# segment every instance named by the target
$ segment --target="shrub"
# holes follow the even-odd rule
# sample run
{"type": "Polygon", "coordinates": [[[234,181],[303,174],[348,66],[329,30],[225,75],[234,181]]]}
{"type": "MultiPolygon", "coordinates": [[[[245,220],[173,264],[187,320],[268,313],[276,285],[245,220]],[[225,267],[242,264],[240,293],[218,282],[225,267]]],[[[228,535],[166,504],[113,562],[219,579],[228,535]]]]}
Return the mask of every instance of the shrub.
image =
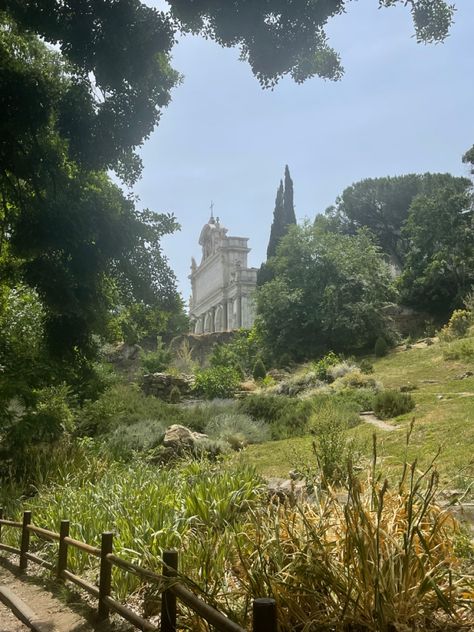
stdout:
{"type": "Polygon", "coordinates": [[[136,452],[145,452],[152,449],[162,443],[167,425],[165,421],[142,420],[132,425],[126,425],[122,424],[115,429],[110,436],[107,437],[107,449],[114,458],[127,461],[131,459],[136,452]]]}
{"type": "Polygon", "coordinates": [[[202,370],[197,372],[195,378],[195,384],[194,389],[196,393],[203,396],[208,399],[221,398],[228,398],[233,396],[239,387],[240,381],[238,373],[234,368],[218,366],[202,370]]]}
{"type": "Polygon", "coordinates": [[[385,390],[375,395],[373,405],[375,414],[382,419],[388,419],[409,412],[415,407],[415,403],[410,393],[403,393],[392,390],[385,390]]]}
{"type": "Polygon", "coordinates": [[[253,369],[253,373],[252,373],[254,381],[263,380],[266,376],[266,369],[264,364],[260,357],[258,358],[255,363],[253,369]]]}
{"type": "Polygon", "coordinates": [[[328,484],[340,483],[346,476],[348,466],[350,457],[350,452],[346,438],[346,432],[348,428],[347,422],[337,417],[328,416],[326,417],[320,417],[315,423],[311,432],[316,436],[313,445],[313,450],[317,460],[322,475],[324,487],[328,484]]]}
{"type": "Polygon", "coordinates": [[[270,425],[271,433],[273,439],[278,439],[304,435],[307,431],[308,423],[313,411],[313,404],[311,399],[292,399],[279,395],[259,395],[253,394],[248,396],[237,404],[240,411],[251,416],[255,420],[261,420],[270,425]]]}
{"type": "Polygon", "coordinates": [[[224,413],[209,420],[203,431],[212,439],[221,440],[225,441],[234,449],[240,449],[248,444],[259,443],[270,439],[270,433],[268,425],[261,421],[255,420],[248,415],[241,413],[224,413]]]}
{"type": "MultiPolygon", "coordinates": [[[[373,403],[375,394],[373,389],[367,388],[359,388],[355,389],[351,388],[344,388],[339,390],[333,395],[330,397],[336,402],[343,402],[352,406],[354,411],[358,413],[364,411],[373,410],[373,403]]],[[[360,420],[358,417],[358,423],[360,420]]]]}
{"type": "Polygon", "coordinates": [[[331,351],[324,356],[324,357],[317,361],[313,363],[314,370],[317,376],[317,378],[323,381],[332,381],[329,369],[340,363],[341,359],[338,355],[331,351]]]}
{"type": "Polygon", "coordinates": [[[217,399],[212,401],[204,401],[184,407],[180,409],[183,416],[182,424],[195,431],[203,433],[209,420],[215,417],[226,413],[233,414],[239,410],[237,401],[230,399],[217,399]]]}
{"type": "Polygon", "coordinates": [[[174,386],[171,390],[169,396],[169,402],[172,404],[176,404],[180,402],[181,400],[181,394],[180,389],[176,386],[174,386]]]}
{"type": "Polygon", "coordinates": [[[255,365],[262,353],[262,346],[259,333],[255,326],[250,330],[240,330],[235,333],[233,338],[229,343],[215,345],[209,359],[209,364],[214,367],[221,366],[235,368],[241,375],[242,380],[248,375],[251,375],[255,365]]]}
{"type": "Polygon", "coordinates": [[[347,361],[343,361],[329,368],[327,372],[329,381],[333,381],[357,370],[359,368],[352,362],[347,361]]]}
{"type": "Polygon", "coordinates": [[[388,346],[386,340],[382,337],[378,337],[376,341],[374,349],[374,353],[376,357],[382,357],[388,354],[388,346]]]}
{"type": "Polygon", "coordinates": [[[455,339],[464,337],[467,333],[472,322],[472,315],[470,311],[466,310],[455,310],[452,315],[449,321],[439,333],[440,340],[448,342],[455,339]]]}
{"type": "Polygon", "coordinates": [[[360,370],[356,369],[349,372],[337,379],[337,381],[333,384],[333,388],[337,388],[339,387],[356,389],[361,388],[367,388],[375,390],[379,390],[380,384],[373,378],[363,374],[360,370]]]}
{"type": "Polygon", "coordinates": [[[95,401],[86,402],[79,414],[78,432],[85,435],[104,434],[111,432],[119,425],[130,425],[144,420],[167,421],[169,425],[173,423],[180,423],[183,415],[180,409],[152,396],[146,397],[136,384],[118,384],[108,389],[95,401]]]}
{"type": "Polygon", "coordinates": [[[164,347],[160,340],[158,341],[156,351],[142,352],[140,356],[140,360],[142,368],[145,373],[155,373],[164,371],[170,363],[171,357],[171,353],[166,349],[164,347]]]}
{"type": "Polygon", "coordinates": [[[372,374],[374,371],[373,364],[366,358],[365,358],[360,361],[359,365],[361,372],[367,375],[372,374]]]}
{"type": "Polygon", "coordinates": [[[275,392],[280,395],[285,395],[293,397],[305,391],[317,388],[322,388],[326,384],[319,379],[315,371],[309,371],[309,372],[297,375],[294,375],[283,381],[278,384],[275,389],[275,392]]]}
{"type": "Polygon", "coordinates": [[[450,343],[445,347],[443,349],[443,358],[446,360],[457,360],[470,362],[474,361],[474,339],[458,340],[450,343]]]}

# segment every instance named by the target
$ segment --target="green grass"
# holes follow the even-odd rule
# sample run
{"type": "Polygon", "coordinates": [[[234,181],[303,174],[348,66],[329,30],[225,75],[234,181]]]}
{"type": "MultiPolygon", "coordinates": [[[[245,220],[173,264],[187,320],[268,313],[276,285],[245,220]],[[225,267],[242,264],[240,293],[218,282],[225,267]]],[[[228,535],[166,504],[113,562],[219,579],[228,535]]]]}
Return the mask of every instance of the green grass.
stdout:
{"type": "MultiPolygon", "coordinates": [[[[466,487],[474,478],[474,377],[458,380],[454,378],[474,368],[474,362],[469,360],[446,360],[444,355],[447,346],[437,343],[429,347],[394,350],[384,358],[373,359],[374,369],[373,377],[383,383],[384,387],[396,389],[409,385],[417,387],[411,393],[416,403],[415,410],[387,422],[401,427],[398,431],[386,432],[364,423],[348,432],[356,438],[363,453],[369,458],[373,431],[377,434],[380,454],[384,466],[389,470],[398,468],[406,459],[417,459],[420,467],[427,466],[440,446],[441,452],[438,461],[442,485],[466,487]],[[412,418],[415,418],[415,426],[408,449],[405,444],[406,430],[412,418]]],[[[264,476],[288,476],[288,471],[303,464],[314,462],[311,449],[312,437],[308,436],[247,447],[240,458],[253,465],[264,476]]],[[[468,344],[474,339],[466,339],[468,344]]]]}

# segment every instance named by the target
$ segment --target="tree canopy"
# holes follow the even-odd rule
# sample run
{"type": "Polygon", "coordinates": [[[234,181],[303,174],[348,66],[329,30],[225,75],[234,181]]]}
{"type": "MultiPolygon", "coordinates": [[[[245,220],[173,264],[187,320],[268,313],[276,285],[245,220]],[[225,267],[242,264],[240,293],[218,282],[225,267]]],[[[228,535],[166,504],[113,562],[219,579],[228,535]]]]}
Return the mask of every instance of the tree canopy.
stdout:
{"type": "Polygon", "coordinates": [[[460,192],[457,187],[446,187],[433,192],[431,196],[417,196],[411,205],[409,217],[402,231],[408,246],[405,264],[399,283],[401,298],[405,303],[424,309],[436,315],[447,317],[454,309],[462,306],[464,298],[474,285],[474,242],[473,199],[470,191],[460,192]]]}
{"type": "Polygon", "coordinates": [[[382,311],[383,304],[393,298],[390,273],[379,248],[374,242],[368,231],[360,231],[354,236],[326,232],[306,223],[304,226],[293,226],[280,243],[275,257],[268,261],[274,276],[257,291],[257,303],[259,318],[259,327],[265,346],[276,359],[287,353],[298,360],[314,356],[326,350],[357,350],[373,344],[378,336],[385,331],[385,321],[382,311]]]}
{"type": "Polygon", "coordinates": [[[329,219],[333,229],[353,235],[359,228],[366,227],[372,231],[381,247],[389,256],[398,269],[402,268],[407,246],[402,235],[402,229],[408,217],[411,204],[418,195],[431,195],[435,192],[448,186],[454,188],[460,192],[466,191],[471,185],[470,179],[439,173],[427,173],[423,174],[410,174],[393,177],[369,178],[355,183],[345,189],[332,208],[327,209],[326,214],[329,219]]]}

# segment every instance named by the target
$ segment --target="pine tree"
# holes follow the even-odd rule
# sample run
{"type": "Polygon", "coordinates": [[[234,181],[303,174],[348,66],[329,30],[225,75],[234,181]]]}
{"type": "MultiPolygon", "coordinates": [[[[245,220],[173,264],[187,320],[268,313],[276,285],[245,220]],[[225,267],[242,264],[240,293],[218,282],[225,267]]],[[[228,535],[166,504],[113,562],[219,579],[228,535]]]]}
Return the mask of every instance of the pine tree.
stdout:
{"type": "Polygon", "coordinates": [[[294,209],[293,190],[293,182],[291,178],[288,166],[287,164],[285,168],[284,201],[283,203],[284,209],[285,235],[288,230],[288,226],[291,225],[296,224],[296,218],[294,209]]]}

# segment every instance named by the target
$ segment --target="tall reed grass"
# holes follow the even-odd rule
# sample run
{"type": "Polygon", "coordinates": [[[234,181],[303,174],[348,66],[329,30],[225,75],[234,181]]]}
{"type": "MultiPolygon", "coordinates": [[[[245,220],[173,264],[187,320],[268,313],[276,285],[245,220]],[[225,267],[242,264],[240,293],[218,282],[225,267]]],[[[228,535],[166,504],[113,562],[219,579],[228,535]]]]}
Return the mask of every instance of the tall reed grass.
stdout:
{"type": "MultiPolygon", "coordinates": [[[[111,529],[115,532],[115,553],[159,572],[162,549],[173,547],[180,549],[182,580],[237,622],[247,626],[249,606],[253,597],[272,596],[277,600],[281,632],[321,630],[387,632],[411,630],[470,629],[474,626],[474,578],[465,573],[455,553],[454,542],[458,526],[451,514],[436,505],[438,477],[433,463],[425,472],[418,471],[416,463],[404,467],[398,484],[391,486],[379,476],[375,441],[372,466],[365,475],[355,476],[350,467],[346,488],[318,490],[309,501],[291,506],[270,499],[263,483],[250,468],[203,461],[178,463],[173,469],[159,469],[144,462],[112,463],[94,452],[82,460],[81,468],[67,474],[25,503],[34,513],[34,523],[55,529],[63,517],[71,519],[71,536],[98,545],[100,532],[111,529]]],[[[136,577],[117,571],[113,579],[116,595],[123,600],[131,593],[145,594],[136,577]]],[[[70,564],[76,572],[87,573],[97,570],[78,552],[71,551],[70,564]]],[[[200,630],[200,624],[192,619],[192,630],[200,630]]],[[[53,555],[53,549],[45,548],[43,555],[53,555]]]]}

